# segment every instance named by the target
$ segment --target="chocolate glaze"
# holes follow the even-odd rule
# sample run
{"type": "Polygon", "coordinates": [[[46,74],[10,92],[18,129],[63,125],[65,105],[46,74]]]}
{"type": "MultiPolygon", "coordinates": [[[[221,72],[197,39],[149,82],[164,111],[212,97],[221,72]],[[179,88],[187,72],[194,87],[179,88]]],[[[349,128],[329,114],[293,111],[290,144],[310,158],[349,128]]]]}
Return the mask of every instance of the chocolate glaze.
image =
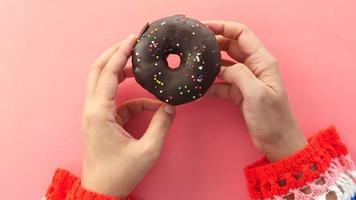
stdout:
{"type": "Polygon", "coordinates": [[[194,19],[189,18],[182,15],[174,15],[174,16],[163,18],[146,25],[142,30],[137,43],[133,51],[132,61],[135,78],[138,83],[160,100],[172,105],[177,105],[187,103],[199,99],[210,87],[219,72],[221,59],[220,51],[213,32],[205,25],[194,19]],[[167,58],[169,54],[176,54],[180,56],[181,61],[179,67],[175,69],[168,67],[167,58]]]}

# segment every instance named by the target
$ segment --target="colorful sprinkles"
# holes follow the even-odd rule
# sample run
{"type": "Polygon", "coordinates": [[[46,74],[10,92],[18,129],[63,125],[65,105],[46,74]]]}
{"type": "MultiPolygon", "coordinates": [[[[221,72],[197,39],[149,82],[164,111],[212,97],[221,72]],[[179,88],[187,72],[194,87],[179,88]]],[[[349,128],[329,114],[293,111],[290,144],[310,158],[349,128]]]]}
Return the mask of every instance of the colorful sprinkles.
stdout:
{"type": "MultiPolygon", "coordinates": [[[[155,90],[162,98],[165,102],[169,102],[174,101],[175,98],[182,98],[181,95],[185,95],[190,96],[191,99],[196,99],[202,96],[203,92],[204,92],[203,87],[204,87],[203,82],[205,74],[204,73],[205,66],[204,58],[207,56],[206,53],[215,53],[215,50],[207,51],[205,45],[199,46],[192,46],[191,48],[192,52],[182,53],[184,52],[177,52],[177,49],[187,44],[185,43],[172,43],[176,47],[170,48],[165,48],[164,45],[159,43],[157,39],[162,37],[162,30],[165,28],[157,26],[156,28],[151,29],[144,34],[141,39],[144,38],[150,42],[148,44],[149,56],[157,60],[153,65],[155,67],[155,71],[152,78],[155,90]],[[167,78],[165,70],[159,71],[159,67],[163,62],[157,61],[161,59],[160,55],[163,55],[159,52],[165,52],[165,54],[174,53],[178,54],[186,59],[189,64],[190,70],[186,64],[187,70],[183,70],[184,77],[180,80],[175,83],[176,91],[168,91],[163,87],[165,83],[172,84],[167,78]]],[[[203,27],[199,27],[199,24],[195,23],[191,24],[192,30],[190,38],[199,36],[199,30],[203,27]]],[[[135,53],[137,62],[140,62],[143,58],[141,55],[142,52],[136,52],[135,53]]],[[[167,25],[167,21],[163,21],[158,24],[162,26],[167,25]]]]}

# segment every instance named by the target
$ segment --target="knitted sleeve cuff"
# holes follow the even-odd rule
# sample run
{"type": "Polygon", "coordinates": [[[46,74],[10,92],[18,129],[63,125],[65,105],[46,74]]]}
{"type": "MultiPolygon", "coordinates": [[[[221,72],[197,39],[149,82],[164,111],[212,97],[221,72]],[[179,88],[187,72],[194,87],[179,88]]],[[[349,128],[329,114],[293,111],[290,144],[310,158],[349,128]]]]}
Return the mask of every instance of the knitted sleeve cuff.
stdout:
{"type": "Polygon", "coordinates": [[[308,140],[308,145],[302,150],[291,156],[274,163],[270,163],[266,157],[245,168],[245,175],[247,179],[249,193],[253,199],[310,199],[304,197],[315,197],[327,192],[328,187],[335,183],[338,176],[345,172],[351,172],[354,168],[353,164],[345,146],[341,142],[339,137],[334,126],[320,132],[308,140]]]}
{"type": "Polygon", "coordinates": [[[80,179],[72,174],[68,171],[61,169],[57,169],[53,177],[52,183],[51,184],[47,192],[46,197],[47,200],[83,200],[119,200],[119,199],[115,197],[111,197],[93,192],[81,187],[80,183],[80,179]]]}

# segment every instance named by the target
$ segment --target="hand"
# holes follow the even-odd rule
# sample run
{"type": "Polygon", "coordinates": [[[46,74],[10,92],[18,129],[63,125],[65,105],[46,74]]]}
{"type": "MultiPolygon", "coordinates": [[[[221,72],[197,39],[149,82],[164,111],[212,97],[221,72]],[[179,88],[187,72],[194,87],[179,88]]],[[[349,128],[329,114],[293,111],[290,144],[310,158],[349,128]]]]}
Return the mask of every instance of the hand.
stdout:
{"type": "Polygon", "coordinates": [[[103,194],[124,198],[128,196],[135,187],[142,179],[158,158],[166,134],[174,117],[175,107],[167,105],[161,106],[160,102],[147,99],[136,99],[125,102],[117,107],[114,99],[117,92],[117,87],[119,83],[123,81],[125,77],[132,76],[132,68],[124,68],[136,40],[136,36],[131,36],[104,52],[93,65],[88,78],[87,91],[82,122],[82,129],[84,141],[84,155],[82,181],[81,183],[84,188],[103,194]],[[156,111],[146,132],[139,140],[135,139],[128,133],[124,130],[123,125],[134,115],[144,111],[156,111]]]}
{"type": "Polygon", "coordinates": [[[275,161],[293,154],[304,147],[307,142],[300,130],[296,121],[291,111],[276,60],[268,51],[252,31],[245,25],[239,23],[223,21],[206,21],[205,23],[216,35],[217,41],[222,51],[226,51],[228,55],[234,59],[235,62],[223,60],[219,77],[227,83],[215,83],[209,91],[208,94],[231,100],[236,106],[240,106],[242,112],[253,142],[257,149],[264,153],[270,161],[275,161]]]}

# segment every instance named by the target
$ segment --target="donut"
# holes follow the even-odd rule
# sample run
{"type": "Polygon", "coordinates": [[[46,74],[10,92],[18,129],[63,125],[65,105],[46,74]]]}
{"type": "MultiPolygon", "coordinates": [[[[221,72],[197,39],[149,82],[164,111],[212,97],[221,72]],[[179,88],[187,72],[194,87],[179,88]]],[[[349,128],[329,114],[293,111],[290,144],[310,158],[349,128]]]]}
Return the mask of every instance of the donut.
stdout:
{"type": "Polygon", "coordinates": [[[220,70],[221,56],[219,47],[216,41],[214,33],[205,25],[195,19],[189,18],[183,15],[176,15],[163,18],[147,24],[142,30],[132,53],[132,64],[134,76],[137,82],[145,89],[162,101],[172,105],[178,105],[197,100],[205,94],[214,81],[220,70]],[[167,56],[174,53],[180,57],[180,65],[174,69],[170,68],[167,61],[167,56]]]}

